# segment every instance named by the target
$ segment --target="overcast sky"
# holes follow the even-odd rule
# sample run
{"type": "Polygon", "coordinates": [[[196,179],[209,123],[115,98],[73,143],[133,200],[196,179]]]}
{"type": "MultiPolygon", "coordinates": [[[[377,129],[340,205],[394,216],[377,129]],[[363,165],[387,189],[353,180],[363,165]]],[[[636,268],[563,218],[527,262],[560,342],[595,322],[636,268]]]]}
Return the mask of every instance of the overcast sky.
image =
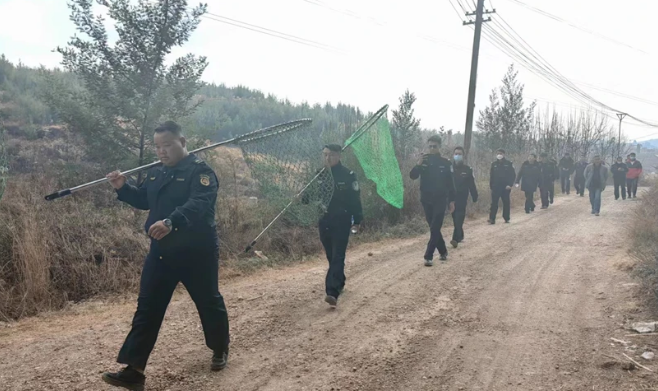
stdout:
{"type": "MultiPolygon", "coordinates": [[[[318,49],[205,18],[186,46],[172,55],[177,56],[190,52],[208,57],[209,63],[203,80],[232,86],[240,84],[298,102],[341,102],[356,105],[365,111],[374,111],[386,103],[395,108],[399,96],[408,88],[417,95],[416,112],[423,127],[464,129],[473,36],[473,28],[463,26],[451,3],[462,13],[455,0],[378,0],[206,0],[211,13],[321,43],[334,49],[318,49]]],[[[486,7],[498,10],[491,18],[508,23],[533,48],[557,70],[599,101],[650,122],[658,123],[658,92],[656,75],[658,55],[653,27],[658,10],[658,0],[519,0],[595,33],[587,33],[528,9],[514,0],[485,0],[486,7]]],[[[61,57],[51,49],[65,43],[74,32],[65,0],[0,0],[0,51],[13,61],[33,66],[58,66],[61,57]]],[[[478,77],[476,110],[484,108],[491,90],[498,86],[507,68],[514,60],[483,38],[478,77]]],[[[543,110],[549,101],[559,110],[571,110],[584,104],[576,101],[517,64],[521,81],[526,84],[526,96],[537,100],[543,110]]],[[[626,119],[623,130],[632,139],[658,137],[658,128],[647,127],[626,119]]],[[[617,126],[615,112],[609,112],[613,124],[617,126]]],[[[473,9],[473,0],[460,0],[473,9]]],[[[501,26],[490,23],[491,27],[500,30],[501,26]]]]}

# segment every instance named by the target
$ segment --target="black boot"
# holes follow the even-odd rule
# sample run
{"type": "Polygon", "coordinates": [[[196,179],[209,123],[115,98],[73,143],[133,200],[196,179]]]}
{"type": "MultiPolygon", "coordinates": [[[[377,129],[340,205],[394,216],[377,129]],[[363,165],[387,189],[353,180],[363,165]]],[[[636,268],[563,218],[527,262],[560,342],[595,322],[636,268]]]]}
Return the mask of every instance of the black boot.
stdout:
{"type": "Polygon", "coordinates": [[[218,352],[214,352],[212,359],[211,366],[211,370],[214,371],[219,371],[223,369],[227,366],[228,354],[228,347],[224,352],[220,353],[218,352]]]}
{"type": "Polygon", "coordinates": [[[134,391],[143,391],[145,383],[145,375],[137,371],[128,365],[120,371],[115,373],[111,373],[107,372],[102,375],[102,379],[108,384],[134,391]]]}

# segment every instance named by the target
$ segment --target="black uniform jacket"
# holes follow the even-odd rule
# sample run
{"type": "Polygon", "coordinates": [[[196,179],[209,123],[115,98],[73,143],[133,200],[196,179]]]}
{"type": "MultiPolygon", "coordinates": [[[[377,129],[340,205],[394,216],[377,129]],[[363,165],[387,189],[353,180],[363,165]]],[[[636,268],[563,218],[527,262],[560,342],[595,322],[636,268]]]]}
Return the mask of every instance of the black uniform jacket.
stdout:
{"type": "Polygon", "coordinates": [[[475,180],[472,168],[470,166],[463,164],[454,164],[453,168],[454,170],[454,179],[456,191],[456,199],[466,201],[470,192],[473,202],[477,202],[478,196],[475,180]]]}
{"type": "Polygon", "coordinates": [[[410,178],[414,180],[420,178],[421,202],[433,202],[443,198],[447,198],[448,202],[455,202],[455,185],[453,175],[453,169],[451,161],[438,155],[431,154],[426,156],[424,163],[413,168],[410,173],[410,178]]]}
{"type": "Polygon", "coordinates": [[[540,162],[530,163],[529,161],[525,161],[522,165],[517,175],[516,180],[516,184],[521,183],[521,187],[522,191],[527,192],[535,192],[540,184],[542,173],[542,166],[540,162]]]}
{"type": "Polygon", "coordinates": [[[508,186],[513,186],[515,181],[516,173],[514,168],[512,162],[504,158],[499,160],[494,161],[491,165],[490,176],[490,189],[497,189],[504,188],[508,186]]]}
{"type": "Polygon", "coordinates": [[[190,154],[174,167],[159,166],[149,170],[145,179],[139,187],[127,184],[117,191],[119,200],[123,201],[138,209],[150,211],[144,227],[146,233],[155,222],[169,218],[172,222],[172,231],[159,241],[152,240],[152,251],[171,256],[179,257],[191,252],[214,251],[218,240],[216,230],[215,209],[218,187],[218,180],[212,169],[202,160],[190,154]]]}

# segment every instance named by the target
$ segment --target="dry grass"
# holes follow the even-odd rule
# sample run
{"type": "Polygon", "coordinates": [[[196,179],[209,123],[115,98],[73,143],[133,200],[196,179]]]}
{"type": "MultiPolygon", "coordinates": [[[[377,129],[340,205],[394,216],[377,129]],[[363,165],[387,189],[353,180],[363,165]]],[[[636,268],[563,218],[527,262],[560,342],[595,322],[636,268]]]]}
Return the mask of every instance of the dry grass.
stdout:
{"type": "Polygon", "coordinates": [[[632,244],[632,255],[639,261],[635,268],[636,272],[640,275],[647,288],[651,290],[658,298],[658,182],[654,181],[651,185],[647,192],[643,194],[640,200],[640,205],[635,211],[635,215],[629,230],[629,239],[632,244]]]}

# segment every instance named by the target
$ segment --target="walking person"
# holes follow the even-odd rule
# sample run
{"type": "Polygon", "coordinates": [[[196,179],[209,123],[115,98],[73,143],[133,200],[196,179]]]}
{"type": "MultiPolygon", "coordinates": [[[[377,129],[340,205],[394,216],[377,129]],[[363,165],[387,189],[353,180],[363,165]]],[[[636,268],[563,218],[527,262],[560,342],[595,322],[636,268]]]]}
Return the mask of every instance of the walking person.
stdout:
{"type": "Polygon", "coordinates": [[[601,202],[601,197],[602,193],[605,189],[608,176],[608,168],[603,163],[599,155],[593,156],[593,162],[589,165],[587,167],[585,171],[586,183],[586,187],[589,191],[590,201],[592,208],[591,213],[596,216],[600,216],[601,202]]]}
{"type": "Polygon", "coordinates": [[[463,160],[465,150],[461,147],[455,147],[453,153],[454,174],[455,190],[455,208],[452,214],[454,229],[451,244],[456,249],[459,243],[463,242],[464,238],[463,226],[466,214],[467,201],[470,193],[473,202],[477,203],[478,195],[472,168],[465,164],[463,160]]]}
{"type": "Polygon", "coordinates": [[[138,209],[149,211],[145,226],[145,230],[151,239],[149,252],[145,260],[141,276],[139,294],[131,329],[119,353],[117,361],[127,366],[117,373],[104,373],[102,377],[105,382],[111,385],[139,391],[144,389],[145,379],[144,371],[149,357],[154,346],[169,302],[178,283],[182,282],[194,302],[199,313],[207,347],[214,352],[211,362],[211,370],[222,370],[227,364],[229,345],[229,325],[226,307],[218,288],[219,244],[215,220],[215,206],[218,188],[218,180],[212,169],[203,161],[187,151],[186,142],[179,125],[172,121],[167,121],[155,130],[154,141],[156,153],[163,165],[149,170],[143,183],[138,186],[129,185],[119,171],[108,174],[107,178],[118,194],[118,199],[138,209]]]}
{"type": "Polygon", "coordinates": [[[636,154],[634,153],[629,154],[628,171],[626,176],[627,180],[627,189],[628,197],[635,199],[636,197],[639,180],[643,170],[641,162],[636,159],[636,154]]]}
{"type": "Polygon", "coordinates": [[[570,153],[566,152],[560,162],[559,161],[560,177],[562,194],[570,194],[570,177],[573,172],[575,165],[573,158],[571,158],[570,153]]]}
{"type": "Polygon", "coordinates": [[[453,175],[453,167],[451,162],[440,155],[441,138],[437,134],[427,139],[427,153],[423,154],[414,168],[410,171],[410,179],[415,180],[420,178],[420,198],[430,230],[430,236],[424,256],[425,266],[432,266],[434,252],[438,250],[441,261],[447,261],[448,251],[441,231],[447,206],[452,214],[455,210],[455,185],[453,175]]]}
{"type": "MultiPolygon", "coordinates": [[[[325,280],[325,300],[332,308],[336,307],[338,299],[344,288],[346,280],[344,272],[346,252],[351,232],[357,233],[363,218],[362,206],[360,198],[360,189],[355,173],[341,163],[341,146],[337,144],[328,144],[323,149],[323,159],[325,167],[331,171],[334,183],[334,192],[326,211],[319,220],[319,230],[320,240],[324,248],[329,265],[325,280]]],[[[302,196],[302,203],[309,203],[308,192],[302,196]]]]}
{"type": "Polygon", "coordinates": [[[549,159],[547,153],[540,153],[539,160],[541,171],[539,184],[540,190],[540,196],[542,205],[540,209],[546,209],[553,203],[554,191],[554,183],[559,174],[556,162],[552,159],[549,159]]]}
{"type": "Polygon", "coordinates": [[[585,155],[580,160],[580,161],[576,163],[575,168],[574,182],[574,186],[578,195],[584,198],[585,186],[585,179],[584,172],[588,164],[585,155]]]}
{"type": "Polygon", "coordinates": [[[541,164],[537,162],[537,158],[536,154],[530,154],[528,160],[523,163],[517,174],[515,182],[515,186],[518,187],[521,182],[521,188],[524,193],[526,198],[525,205],[525,211],[527,215],[535,210],[534,195],[540,183],[542,172],[542,168],[541,164]]]}
{"type": "Polygon", "coordinates": [[[502,149],[497,149],[496,161],[491,164],[490,177],[490,186],[492,198],[488,223],[494,225],[498,209],[499,200],[502,200],[503,206],[502,216],[506,223],[510,223],[510,210],[511,208],[510,193],[516,177],[516,173],[513,164],[509,160],[505,159],[505,151],[502,149]]]}
{"type": "Polygon", "coordinates": [[[618,200],[621,196],[624,201],[626,198],[626,183],[628,168],[627,164],[623,162],[622,157],[617,157],[616,163],[612,165],[610,169],[613,175],[615,200],[618,200]]]}

